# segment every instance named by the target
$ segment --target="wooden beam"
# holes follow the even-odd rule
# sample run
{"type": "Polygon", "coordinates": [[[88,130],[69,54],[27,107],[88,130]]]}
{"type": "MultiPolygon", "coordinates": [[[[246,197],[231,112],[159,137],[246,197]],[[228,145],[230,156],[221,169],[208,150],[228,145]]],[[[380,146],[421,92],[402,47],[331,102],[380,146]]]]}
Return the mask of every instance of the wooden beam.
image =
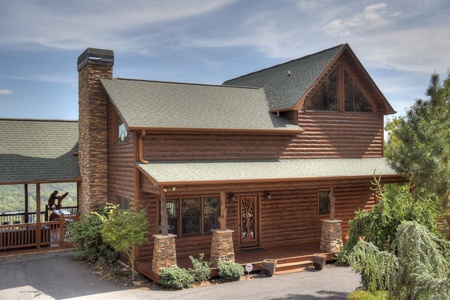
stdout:
{"type": "Polygon", "coordinates": [[[163,186],[162,188],[161,186],[160,194],[161,194],[160,202],[161,226],[161,234],[164,236],[168,236],[168,217],[167,212],[166,197],[163,186]]]}
{"type": "Polygon", "coordinates": [[[330,201],[330,220],[334,220],[335,218],[335,206],[336,200],[333,188],[332,186],[330,189],[329,197],[330,201]]]}
{"type": "Polygon", "coordinates": [[[220,210],[220,216],[218,220],[219,220],[220,228],[221,231],[227,230],[227,226],[226,222],[227,218],[226,199],[226,193],[223,191],[221,191],[220,194],[220,205],[221,203],[220,210]]]}
{"type": "Polygon", "coordinates": [[[40,246],[41,240],[41,233],[40,210],[41,202],[40,195],[41,191],[40,187],[40,183],[37,183],[36,186],[36,232],[35,236],[36,240],[36,247],[39,249],[41,245],[40,246]]]}

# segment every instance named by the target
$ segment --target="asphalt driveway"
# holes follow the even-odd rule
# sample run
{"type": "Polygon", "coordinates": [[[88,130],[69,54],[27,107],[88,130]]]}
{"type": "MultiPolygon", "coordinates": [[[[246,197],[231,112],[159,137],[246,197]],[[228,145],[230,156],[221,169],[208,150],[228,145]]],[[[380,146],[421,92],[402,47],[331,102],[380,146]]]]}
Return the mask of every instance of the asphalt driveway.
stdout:
{"type": "Polygon", "coordinates": [[[153,290],[146,288],[132,289],[118,286],[102,279],[94,274],[81,263],[74,260],[70,252],[60,252],[23,259],[3,259],[0,263],[0,299],[108,299],[223,299],[346,299],[347,295],[360,285],[360,277],[347,268],[340,267],[332,268],[327,268],[322,271],[311,271],[256,279],[189,289],[180,291],[153,290]]]}

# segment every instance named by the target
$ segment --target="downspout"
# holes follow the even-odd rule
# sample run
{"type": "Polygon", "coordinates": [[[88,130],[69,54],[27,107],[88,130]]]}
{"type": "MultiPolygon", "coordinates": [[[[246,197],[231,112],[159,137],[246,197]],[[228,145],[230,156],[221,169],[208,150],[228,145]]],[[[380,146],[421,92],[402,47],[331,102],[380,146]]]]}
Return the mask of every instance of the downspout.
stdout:
{"type": "Polygon", "coordinates": [[[140,136],[139,137],[139,150],[138,148],[139,154],[139,161],[144,164],[148,164],[148,161],[144,160],[143,155],[143,139],[146,134],[146,130],[142,130],[142,132],[140,136]]]}

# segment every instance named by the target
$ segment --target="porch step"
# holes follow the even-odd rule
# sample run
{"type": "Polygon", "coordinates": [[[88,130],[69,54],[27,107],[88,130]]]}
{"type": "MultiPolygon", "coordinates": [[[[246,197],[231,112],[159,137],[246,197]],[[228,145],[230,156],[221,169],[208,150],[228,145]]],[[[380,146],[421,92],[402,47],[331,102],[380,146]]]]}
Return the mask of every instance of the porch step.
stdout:
{"type": "Polygon", "coordinates": [[[277,275],[293,273],[297,272],[301,272],[313,268],[313,261],[311,260],[297,260],[289,259],[287,260],[279,260],[276,265],[276,268],[274,274],[277,275]]]}

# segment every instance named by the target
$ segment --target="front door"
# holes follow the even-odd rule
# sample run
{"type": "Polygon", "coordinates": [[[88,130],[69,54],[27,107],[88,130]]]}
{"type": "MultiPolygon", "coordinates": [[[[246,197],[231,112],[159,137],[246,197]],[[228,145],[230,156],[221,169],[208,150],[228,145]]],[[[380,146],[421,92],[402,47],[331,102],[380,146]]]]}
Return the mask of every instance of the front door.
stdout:
{"type": "Polygon", "coordinates": [[[258,195],[250,195],[248,196],[239,196],[240,212],[240,247],[242,248],[259,246],[259,229],[258,202],[258,195]]]}

